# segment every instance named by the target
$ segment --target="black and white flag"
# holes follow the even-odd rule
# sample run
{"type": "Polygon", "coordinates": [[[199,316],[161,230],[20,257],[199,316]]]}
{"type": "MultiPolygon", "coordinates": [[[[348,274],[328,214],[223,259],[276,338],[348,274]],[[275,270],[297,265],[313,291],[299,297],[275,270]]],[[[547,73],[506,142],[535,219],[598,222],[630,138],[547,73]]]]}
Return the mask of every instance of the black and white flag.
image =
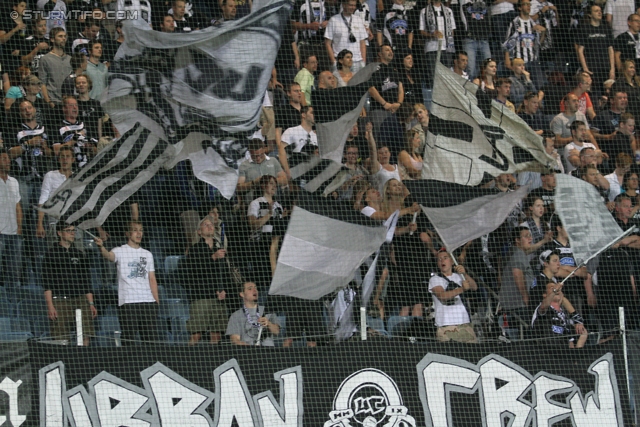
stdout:
{"type": "Polygon", "coordinates": [[[386,239],[387,227],[354,210],[350,205],[325,198],[303,193],[293,209],[287,231],[284,237],[275,272],[269,292],[270,295],[283,295],[312,300],[316,300],[348,284],[363,261],[378,249],[386,239]]]}
{"type": "Polygon", "coordinates": [[[452,251],[470,241],[492,232],[502,224],[513,209],[529,192],[526,186],[512,192],[501,192],[495,189],[487,189],[434,180],[415,180],[403,182],[411,194],[412,199],[418,203],[433,225],[448,251],[452,251]]]}
{"type": "Polygon", "coordinates": [[[137,123],[134,127],[100,152],[94,159],[64,182],[39,210],[69,224],[74,223],[82,230],[100,226],[114,210],[172,160],[176,155],[176,147],[160,137],[149,128],[137,123]]]}
{"type": "Polygon", "coordinates": [[[371,85],[369,82],[374,74],[379,68],[378,62],[368,65],[356,73],[346,86],[334,89],[318,89],[312,93],[312,104],[313,108],[320,155],[323,159],[329,159],[341,164],[343,157],[344,145],[349,134],[363,110],[367,97],[368,90],[371,85]]]}
{"type": "Polygon", "coordinates": [[[253,131],[259,119],[260,110],[280,44],[284,24],[289,18],[291,3],[285,0],[258,0],[253,3],[252,13],[242,18],[188,33],[167,33],[151,30],[148,23],[140,19],[123,21],[124,42],[109,70],[109,91],[104,101],[106,110],[119,130],[127,130],[134,125],[128,117],[128,109],[138,109],[162,123],[168,129],[196,122],[205,122],[231,133],[253,131]]]}
{"type": "MultiPolygon", "coordinates": [[[[578,265],[582,265],[601,251],[614,243],[625,234],[610,213],[602,197],[596,187],[585,181],[566,174],[556,174],[556,193],[554,201],[556,213],[559,217],[568,235],[575,260],[578,265]]],[[[633,231],[633,227],[627,231],[633,231]]]]}
{"type": "Polygon", "coordinates": [[[543,171],[552,168],[555,160],[545,152],[542,140],[524,121],[503,105],[485,98],[478,86],[456,74],[438,62],[436,65],[434,89],[424,155],[424,166],[422,170],[422,178],[431,179],[473,186],[479,184],[488,176],[494,177],[503,173],[514,173],[520,171],[543,171]]]}

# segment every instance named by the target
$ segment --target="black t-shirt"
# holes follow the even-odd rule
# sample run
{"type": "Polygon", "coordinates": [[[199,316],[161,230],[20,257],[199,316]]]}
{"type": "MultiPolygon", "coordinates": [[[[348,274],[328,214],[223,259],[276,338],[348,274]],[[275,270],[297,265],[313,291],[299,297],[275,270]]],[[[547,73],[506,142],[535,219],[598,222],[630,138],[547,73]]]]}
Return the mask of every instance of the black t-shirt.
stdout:
{"type": "Polygon", "coordinates": [[[210,248],[203,238],[190,248],[188,257],[186,259],[186,270],[185,285],[190,289],[192,293],[191,297],[195,300],[206,299],[214,299],[218,297],[215,291],[221,291],[229,288],[231,283],[227,260],[224,258],[213,260],[212,256],[217,250],[224,248],[221,240],[214,239],[214,243],[213,248],[210,248]]]}
{"type": "MultiPolygon", "coordinates": [[[[392,104],[398,101],[399,84],[402,82],[400,76],[393,66],[381,63],[378,71],[374,75],[372,79],[373,86],[374,86],[385,101],[392,104]]],[[[379,103],[371,96],[371,110],[383,110],[383,105],[379,103]]]]}
{"type": "Polygon", "coordinates": [[[54,297],[59,297],[64,296],[72,298],[92,293],[89,265],[86,255],[73,246],[67,249],[57,244],[47,251],[43,260],[43,281],[45,286],[45,290],[51,290],[54,297]]]}
{"type": "MultiPolygon", "coordinates": [[[[466,31],[463,36],[478,40],[489,40],[491,33],[490,15],[486,2],[479,0],[471,0],[462,5],[460,7],[466,21],[466,31]]],[[[464,27],[460,25],[462,32],[464,27]]],[[[459,2],[464,3],[464,0],[459,2]]]]}
{"type": "MultiPolygon", "coordinates": [[[[44,42],[49,43],[49,40],[46,38],[38,38],[34,35],[25,37],[20,48],[20,56],[25,56],[31,53],[36,47],[39,43],[44,42]]],[[[48,50],[42,50],[37,53],[29,64],[32,74],[37,74],[39,69],[39,64],[40,60],[44,55],[48,53],[48,50]]]]}
{"type": "MultiPolygon", "coordinates": [[[[1,59],[2,65],[2,72],[8,72],[10,73],[15,70],[21,65],[20,54],[16,55],[12,55],[15,50],[20,51],[26,37],[26,30],[22,30],[15,33],[6,43],[2,45],[2,55],[1,59]]],[[[10,18],[8,13],[3,13],[3,17],[0,21],[0,31],[11,32],[16,27],[16,23],[10,18]]]]}
{"type": "Polygon", "coordinates": [[[98,140],[98,121],[104,117],[104,112],[99,101],[92,99],[85,101],[77,100],[79,111],[79,120],[83,120],[86,130],[88,139],[93,139],[98,140]]]}
{"type": "Polygon", "coordinates": [[[518,115],[535,131],[542,130],[548,130],[548,126],[543,117],[541,113],[537,113],[533,115],[523,112],[518,115]]]}
{"type": "Polygon", "coordinates": [[[276,70],[287,69],[295,69],[294,66],[295,55],[293,51],[292,45],[295,40],[292,26],[290,20],[286,20],[282,29],[282,37],[279,50],[278,51],[274,65],[276,70]]]}
{"type": "Polygon", "coordinates": [[[301,115],[300,111],[295,108],[289,103],[281,107],[276,108],[275,113],[275,128],[281,128],[283,133],[287,129],[291,127],[295,127],[301,125],[301,115]]]}
{"type": "Polygon", "coordinates": [[[579,27],[579,32],[576,38],[576,43],[580,46],[584,46],[584,54],[587,65],[592,72],[596,70],[608,70],[610,67],[608,52],[608,48],[613,45],[613,40],[611,30],[606,23],[602,22],[600,26],[595,27],[587,23],[579,27]]]}
{"type": "Polygon", "coordinates": [[[573,334],[573,328],[568,314],[561,306],[559,311],[552,307],[548,307],[544,314],[539,313],[539,308],[536,309],[532,323],[533,331],[535,336],[540,338],[545,337],[554,337],[573,334]]]}
{"type": "Polygon", "coordinates": [[[620,53],[620,57],[622,64],[624,61],[629,59],[635,61],[637,65],[639,63],[638,58],[636,46],[640,41],[640,34],[632,35],[628,31],[621,34],[615,38],[613,46],[615,51],[620,53]]]}
{"type": "Polygon", "coordinates": [[[616,113],[610,110],[606,110],[598,114],[595,118],[593,122],[592,127],[599,129],[599,133],[603,135],[609,135],[613,133],[619,125],[621,115],[620,113],[616,113]]]}
{"type": "Polygon", "coordinates": [[[9,148],[19,146],[23,146],[23,153],[18,157],[12,161],[11,176],[35,176],[42,179],[46,173],[50,170],[50,163],[41,147],[33,146],[28,145],[28,141],[36,137],[40,137],[47,142],[50,149],[52,146],[51,142],[43,125],[39,124],[32,129],[21,122],[15,129],[9,141],[5,140],[5,146],[9,148]]]}
{"type": "Polygon", "coordinates": [[[398,5],[394,5],[391,10],[384,14],[383,28],[383,36],[393,47],[395,51],[405,50],[409,48],[408,44],[409,34],[413,33],[414,29],[410,26],[409,17],[410,10],[404,7],[398,5]]]}
{"type": "Polygon", "coordinates": [[[603,141],[599,144],[602,150],[609,155],[610,161],[615,160],[619,153],[627,153],[633,158],[634,154],[631,148],[631,141],[630,136],[622,134],[620,132],[615,135],[613,140],[609,141],[603,141]]]}

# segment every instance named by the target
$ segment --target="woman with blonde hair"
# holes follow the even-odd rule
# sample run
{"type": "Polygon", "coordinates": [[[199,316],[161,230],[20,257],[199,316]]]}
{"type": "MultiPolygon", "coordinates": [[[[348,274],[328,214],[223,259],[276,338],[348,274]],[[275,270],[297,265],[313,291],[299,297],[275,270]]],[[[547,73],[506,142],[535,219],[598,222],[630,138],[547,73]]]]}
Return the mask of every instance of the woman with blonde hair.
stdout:
{"type": "Polygon", "coordinates": [[[406,142],[406,148],[399,153],[398,158],[399,169],[402,180],[420,179],[423,165],[423,159],[420,153],[422,146],[419,132],[414,128],[406,132],[405,136],[406,142]]]}
{"type": "MultiPolygon", "coordinates": [[[[431,235],[427,228],[428,220],[415,203],[409,207],[405,207],[408,194],[405,186],[397,180],[391,178],[385,185],[383,196],[382,209],[387,212],[393,212],[399,209],[401,215],[397,223],[392,244],[390,271],[394,278],[393,284],[389,291],[390,297],[400,308],[400,316],[423,316],[423,304],[430,301],[427,288],[419,285],[429,270],[429,265],[432,258],[430,254],[435,253],[431,235]]],[[[379,299],[379,294],[382,290],[379,286],[374,296],[374,305],[379,299]]]]}
{"type": "Polygon", "coordinates": [[[421,147],[420,151],[422,151],[422,148],[426,142],[426,132],[428,128],[429,122],[429,112],[425,105],[421,103],[416,103],[418,104],[414,104],[414,121],[417,122],[411,129],[418,131],[421,143],[421,147]]]}

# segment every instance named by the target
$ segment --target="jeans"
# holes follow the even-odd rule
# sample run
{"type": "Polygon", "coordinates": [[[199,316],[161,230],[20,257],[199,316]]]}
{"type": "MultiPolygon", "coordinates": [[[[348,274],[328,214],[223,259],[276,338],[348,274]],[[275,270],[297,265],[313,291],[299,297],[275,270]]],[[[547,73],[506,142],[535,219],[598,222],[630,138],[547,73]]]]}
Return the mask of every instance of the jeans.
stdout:
{"type": "Polygon", "coordinates": [[[504,51],[501,45],[505,42],[507,35],[507,31],[511,22],[518,14],[513,10],[502,14],[494,15],[492,17],[493,36],[491,50],[497,57],[496,59],[498,62],[504,59],[504,51]]]}
{"type": "Polygon", "coordinates": [[[482,63],[486,59],[491,58],[491,52],[489,42],[488,40],[465,39],[463,42],[463,50],[468,54],[468,70],[469,78],[472,80],[479,75],[479,69],[482,63]]]}
{"type": "Polygon", "coordinates": [[[0,276],[4,282],[5,289],[10,296],[15,296],[15,292],[20,286],[20,280],[22,256],[22,250],[23,238],[19,235],[12,235],[0,234],[0,276]],[[6,267],[6,271],[2,271],[3,260],[6,267]]]}

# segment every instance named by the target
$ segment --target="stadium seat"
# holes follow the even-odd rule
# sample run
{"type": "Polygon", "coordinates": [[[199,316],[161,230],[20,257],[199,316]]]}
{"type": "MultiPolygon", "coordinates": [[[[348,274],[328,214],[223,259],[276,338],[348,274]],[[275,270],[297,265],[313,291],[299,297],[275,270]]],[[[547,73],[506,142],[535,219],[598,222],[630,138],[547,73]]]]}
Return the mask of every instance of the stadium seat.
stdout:
{"type": "Polygon", "coordinates": [[[185,320],[189,318],[189,307],[188,303],[181,299],[171,298],[167,298],[161,301],[159,312],[159,317],[163,319],[184,318],[185,320]]]}
{"type": "Polygon", "coordinates": [[[18,301],[34,298],[36,299],[40,299],[44,302],[45,301],[44,294],[44,289],[42,286],[34,285],[28,285],[22,286],[17,290],[17,297],[18,301]]]}
{"type": "Polygon", "coordinates": [[[14,305],[8,300],[4,298],[0,297],[0,317],[14,317],[15,315],[14,305]]]}
{"type": "Polygon", "coordinates": [[[390,336],[394,336],[394,330],[398,327],[404,324],[407,324],[412,322],[414,318],[413,316],[391,316],[387,322],[387,330],[390,336]]]}
{"type": "Polygon", "coordinates": [[[184,257],[182,256],[171,255],[166,257],[164,262],[164,266],[165,272],[168,275],[175,274],[177,271],[179,264],[180,260],[184,257]]]}
{"type": "Polygon", "coordinates": [[[188,344],[190,336],[189,332],[187,331],[186,324],[187,319],[183,317],[175,317],[171,319],[171,333],[173,340],[173,344],[184,345],[188,344]]]}
{"type": "Polygon", "coordinates": [[[17,306],[17,316],[21,318],[26,319],[32,324],[32,332],[36,338],[40,338],[48,336],[50,332],[50,326],[48,316],[48,312],[45,300],[43,294],[31,294],[31,295],[19,302],[17,306]]]}
{"type": "Polygon", "coordinates": [[[6,317],[0,317],[0,342],[21,342],[26,341],[34,337],[32,333],[28,329],[29,322],[19,322],[18,319],[6,317]]]}
{"type": "Polygon", "coordinates": [[[101,347],[115,347],[115,331],[120,331],[120,325],[117,316],[98,316],[97,326],[98,326],[96,334],[97,338],[97,345],[101,347]]]}
{"type": "Polygon", "coordinates": [[[166,298],[173,299],[180,299],[184,301],[188,301],[188,295],[186,290],[181,286],[177,284],[168,284],[166,287],[166,298]]]}
{"type": "Polygon", "coordinates": [[[274,340],[275,346],[278,347],[282,347],[284,339],[286,338],[286,316],[282,315],[281,316],[277,316],[278,322],[280,326],[280,333],[274,340]]]}
{"type": "Polygon", "coordinates": [[[372,329],[384,335],[388,335],[387,331],[385,327],[383,319],[367,316],[367,326],[372,329]]]}

